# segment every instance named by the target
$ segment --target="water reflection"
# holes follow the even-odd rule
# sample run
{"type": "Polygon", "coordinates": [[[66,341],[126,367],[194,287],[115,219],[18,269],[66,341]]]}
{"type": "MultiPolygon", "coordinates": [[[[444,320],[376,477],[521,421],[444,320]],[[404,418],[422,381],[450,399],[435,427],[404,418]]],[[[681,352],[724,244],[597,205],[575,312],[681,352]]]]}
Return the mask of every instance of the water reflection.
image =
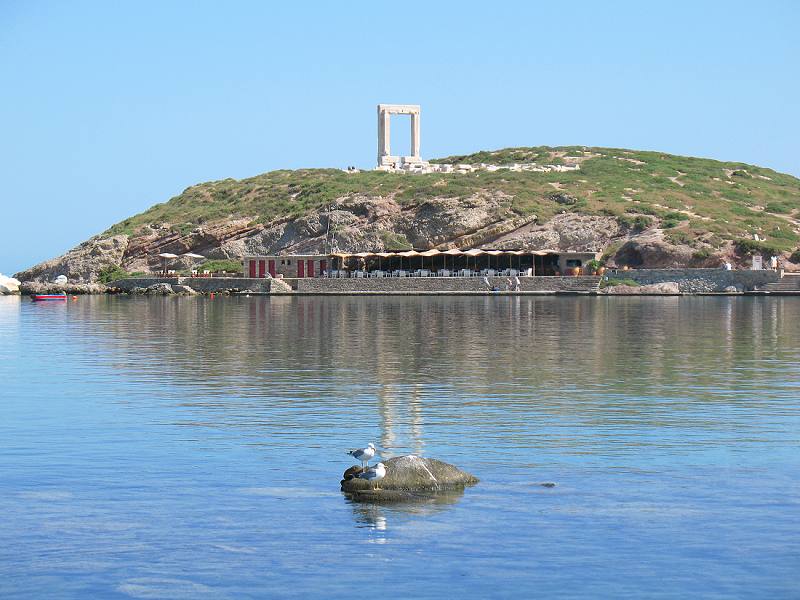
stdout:
{"type": "Polygon", "coordinates": [[[797,568],[797,432],[800,427],[800,302],[794,298],[468,298],[165,298],[86,297],[53,308],[0,299],[0,480],[0,596],[34,597],[49,589],[75,589],[74,597],[202,593],[215,597],[258,597],[275,590],[299,597],[351,597],[353,556],[370,556],[384,585],[401,597],[529,595],[593,597],[600,588],[639,598],[657,587],[670,596],[791,597],[797,568]],[[392,454],[418,453],[448,461],[478,476],[483,483],[461,494],[402,504],[356,503],[342,497],[338,480],[350,462],[343,450],[370,441],[380,442],[392,454]],[[557,481],[555,490],[539,486],[542,481],[557,481]]]}
{"type": "Polygon", "coordinates": [[[424,517],[439,513],[451,507],[462,499],[464,495],[464,489],[434,493],[420,493],[410,494],[398,501],[391,498],[387,501],[359,500],[360,497],[342,493],[346,500],[352,509],[354,518],[357,526],[364,526],[383,531],[387,529],[394,518],[411,516],[418,517],[424,517]]]}
{"type": "MultiPolygon", "coordinates": [[[[63,325],[84,350],[85,360],[111,362],[121,375],[143,382],[170,382],[186,425],[236,429],[280,444],[287,431],[298,428],[312,435],[337,437],[341,448],[377,438],[389,456],[407,453],[427,454],[458,423],[463,432],[478,429],[513,445],[556,444],[577,452],[591,450],[592,442],[574,437],[570,431],[540,439],[527,423],[576,420],[593,427],[678,427],[732,429],[730,421],[719,419],[701,407],[736,400],[740,409],[774,400],[775,387],[755,398],[748,392],[769,382],[798,385],[796,338],[800,340],[800,305],[791,298],[543,298],[535,297],[369,298],[253,298],[84,298],[68,307],[63,325]],[[329,427],[340,418],[347,419],[349,431],[329,427]]],[[[642,436],[628,444],[664,443],[664,436],[642,436]]]]}

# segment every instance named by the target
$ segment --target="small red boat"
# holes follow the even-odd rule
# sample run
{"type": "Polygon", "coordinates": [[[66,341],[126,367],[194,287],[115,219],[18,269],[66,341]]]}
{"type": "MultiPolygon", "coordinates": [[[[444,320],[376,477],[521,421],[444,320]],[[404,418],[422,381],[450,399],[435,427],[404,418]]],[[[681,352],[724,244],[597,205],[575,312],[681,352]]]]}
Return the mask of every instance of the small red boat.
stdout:
{"type": "Polygon", "coordinates": [[[67,296],[65,292],[60,294],[34,294],[30,297],[34,301],[67,301],[67,296]]]}

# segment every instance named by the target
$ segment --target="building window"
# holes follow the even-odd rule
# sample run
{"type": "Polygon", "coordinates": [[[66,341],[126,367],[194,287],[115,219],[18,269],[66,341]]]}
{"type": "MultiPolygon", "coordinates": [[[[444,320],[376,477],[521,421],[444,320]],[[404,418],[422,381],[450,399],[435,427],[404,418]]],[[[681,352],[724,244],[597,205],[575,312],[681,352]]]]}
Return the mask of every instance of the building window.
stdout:
{"type": "Polygon", "coordinates": [[[582,261],[578,259],[568,259],[566,262],[566,268],[582,267],[582,261]]]}

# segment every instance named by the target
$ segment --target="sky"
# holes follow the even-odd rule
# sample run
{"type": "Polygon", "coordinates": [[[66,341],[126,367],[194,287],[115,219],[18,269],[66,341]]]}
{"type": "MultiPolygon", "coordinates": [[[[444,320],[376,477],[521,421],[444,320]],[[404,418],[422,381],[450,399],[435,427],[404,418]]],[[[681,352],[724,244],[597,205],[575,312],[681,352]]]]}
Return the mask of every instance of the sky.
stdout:
{"type": "MultiPolygon", "coordinates": [[[[59,254],[129,216],[169,199],[195,183],[226,178],[243,178],[279,168],[374,166],[376,151],[376,103],[420,103],[422,156],[428,158],[515,146],[584,145],[644,149],[757,164],[800,177],[800,102],[800,2],[675,1],[665,2],[422,2],[405,11],[398,2],[205,2],[201,1],[63,2],[0,0],[0,272],[10,274],[59,254]]],[[[393,151],[408,149],[407,136],[396,116],[393,122],[393,151]]]]}

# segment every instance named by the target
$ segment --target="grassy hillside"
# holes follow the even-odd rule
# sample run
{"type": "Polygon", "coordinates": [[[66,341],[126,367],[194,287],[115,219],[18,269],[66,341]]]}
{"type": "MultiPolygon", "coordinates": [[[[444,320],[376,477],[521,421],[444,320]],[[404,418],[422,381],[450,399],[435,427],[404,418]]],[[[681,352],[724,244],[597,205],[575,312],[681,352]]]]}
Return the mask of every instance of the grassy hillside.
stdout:
{"type": "Polygon", "coordinates": [[[541,173],[537,172],[481,171],[471,174],[406,175],[371,171],[352,174],[333,169],[309,169],[293,171],[276,171],[243,180],[230,179],[191,186],[180,195],[113,226],[107,233],[131,233],[149,223],[168,224],[183,234],[199,224],[244,217],[263,224],[279,218],[301,216],[347,194],[390,195],[402,204],[418,203],[434,197],[466,198],[483,190],[503,192],[511,197],[509,216],[536,214],[541,222],[561,211],[614,216],[629,226],[641,228],[660,224],[673,242],[718,248],[730,239],[738,244],[742,253],[755,250],[769,252],[794,251],[800,244],[800,180],[794,177],[751,165],[677,156],[662,153],[586,147],[539,147],[506,149],[438,159],[439,163],[500,164],[522,163],[557,164],[581,163],[578,171],[541,173]],[[767,241],[752,243],[754,232],[767,241]]]}

